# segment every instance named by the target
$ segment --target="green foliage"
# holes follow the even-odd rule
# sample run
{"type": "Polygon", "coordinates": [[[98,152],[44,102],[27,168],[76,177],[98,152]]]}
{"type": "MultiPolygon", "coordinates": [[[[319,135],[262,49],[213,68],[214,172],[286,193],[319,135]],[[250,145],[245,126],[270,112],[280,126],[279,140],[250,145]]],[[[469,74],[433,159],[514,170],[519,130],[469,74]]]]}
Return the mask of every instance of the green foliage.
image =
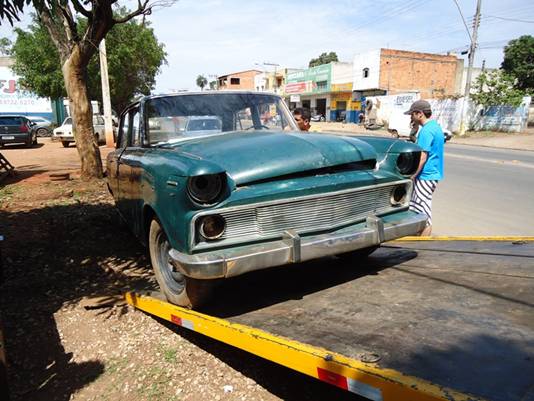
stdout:
{"type": "MultiPolygon", "coordinates": [[[[158,42],[153,30],[147,22],[143,24],[132,19],[126,23],[114,25],[106,37],[106,42],[110,88],[112,107],[119,113],[135,96],[149,94],[155,85],[155,78],[162,64],[167,62],[163,44],[158,42]]],[[[40,96],[54,98],[65,97],[66,93],[59,54],[46,29],[35,19],[26,32],[17,28],[17,38],[12,48],[12,54],[15,60],[13,70],[20,78],[20,84],[40,96]]],[[[101,83],[99,58],[98,51],[91,59],[88,66],[87,80],[90,97],[94,100],[101,100],[101,83]]],[[[81,19],[78,25],[80,32],[84,32],[87,26],[87,20],[81,19]]],[[[118,15],[126,15],[127,9],[119,9],[118,15]]]]}
{"type": "Polygon", "coordinates": [[[202,90],[208,83],[208,82],[207,78],[202,75],[198,75],[196,79],[196,85],[200,87],[201,89],[202,90]]]}
{"type": "Polygon", "coordinates": [[[321,54],[318,58],[311,59],[309,63],[309,67],[313,67],[321,65],[330,63],[331,62],[335,62],[339,61],[338,58],[337,54],[334,52],[326,53],[326,52],[321,54]]]}
{"type": "Polygon", "coordinates": [[[499,105],[519,106],[525,93],[521,90],[514,87],[515,82],[514,78],[499,70],[491,72],[484,72],[478,76],[471,90],[471,99],[477,104],[486,108],[490,106],[499,105]]]}
{"type": "Polygon", "coordinates": [[[218,86],[218,82],[215,80],[209,82],[209,86],[210,90],[216,90],[218,86]]]}
{"type": "Polygon", "coordinates": [[[5,55],[3,56],[8,56],[11,54],[12,42],[8,38],[4,37],[2,38],[0,38],[0,54],[5,55]]]}
{"type": "Polygon", "coordinates": [[[504,60],[501,66],[502,70],[516,79],[515,86],[518,89],[525,90],[530,94],[534,94],[534,37],[529,35],[525,35],[510,41],[504,50],[504,60]]]}

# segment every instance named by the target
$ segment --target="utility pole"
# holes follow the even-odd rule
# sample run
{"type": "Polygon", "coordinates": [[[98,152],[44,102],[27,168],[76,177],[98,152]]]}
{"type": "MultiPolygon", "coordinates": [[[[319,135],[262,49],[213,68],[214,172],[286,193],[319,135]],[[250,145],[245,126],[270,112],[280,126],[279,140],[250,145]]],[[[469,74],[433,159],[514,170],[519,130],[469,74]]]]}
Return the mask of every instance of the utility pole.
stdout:
{"type": "Polygon", "coordinates": [[[470,92],[471,86],[472,70],[474,62],[475,56],[475,52],[477,45],[477,38],[478,28],[480,23],[481,5],[481,0],[477,0],[476,12],[473,23],[473,31],[470,48],[468,59],[468,67],[466,77],[466,83],[464,97],[462,107],[461,119],[460,126],[460,136],[465,135],[467,122],[466,121],[467,113],[469,105],[470,92]]]}
{"type": "Polygon", "coordinates": [[[110,94],[108,73],[107,58],[105,39],[102,39],[99,46],[100,66],[103,106],[105,126],[106,147],[114,147],[113,124],[112,125],[111,109],[110,94]]]}

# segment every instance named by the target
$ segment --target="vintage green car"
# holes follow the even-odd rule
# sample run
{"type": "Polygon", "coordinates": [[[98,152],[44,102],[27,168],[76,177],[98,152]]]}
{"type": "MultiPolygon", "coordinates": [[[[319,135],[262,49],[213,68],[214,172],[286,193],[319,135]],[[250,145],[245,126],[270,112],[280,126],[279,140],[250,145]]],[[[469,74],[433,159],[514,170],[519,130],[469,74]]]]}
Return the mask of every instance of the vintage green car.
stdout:
{"type": "Polygon", "coordinates": [[[121,215],[135,234],[149,249],[152,266],[162,291],[170,302],[187,307],[196,307],[205,301],[217,279],[232,277],[251,271],[338,254],[368,254],[384,241],[419,233],[425,227],[426,217],[408,210],[412,186],[411,176],[417,168],[421,149],[412,143],[380,137],[350,137],[321,133],[300,132],[283,99],[273,94],[222,91],[152,96],[145,97],[128,107],[121,115],[116,149],[107,158],[108,185],[121,215]]]}

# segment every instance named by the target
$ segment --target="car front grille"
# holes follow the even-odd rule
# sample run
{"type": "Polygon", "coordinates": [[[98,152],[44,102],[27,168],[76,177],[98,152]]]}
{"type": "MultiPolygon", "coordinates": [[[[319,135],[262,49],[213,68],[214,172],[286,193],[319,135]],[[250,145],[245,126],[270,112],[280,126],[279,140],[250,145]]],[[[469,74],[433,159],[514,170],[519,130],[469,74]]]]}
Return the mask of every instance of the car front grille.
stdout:
{"type": "MultiPolygon", "coordinates": [[[[243,242],[281,237],[285,231],[292,229],[301,234],[311,232],[331,229],[363,221],[368,215],[379,215],[408,206],[410,191],[402,205],[394,206],[391,203],[392,190],[400,184],[408,184],[411,190],[410,181],[403,181],[324,194],[249,205],[232,208],[215,210],[197,215],[216,214],[223,216],[226,221],[226,231],[217,241],[207,241],[200,236],[194,235],[195,243],[194,250],[210,247],[223,246],[243,242]]],[[[193,235],[195,225],[196,217],[192,222],[193,235]]]]}

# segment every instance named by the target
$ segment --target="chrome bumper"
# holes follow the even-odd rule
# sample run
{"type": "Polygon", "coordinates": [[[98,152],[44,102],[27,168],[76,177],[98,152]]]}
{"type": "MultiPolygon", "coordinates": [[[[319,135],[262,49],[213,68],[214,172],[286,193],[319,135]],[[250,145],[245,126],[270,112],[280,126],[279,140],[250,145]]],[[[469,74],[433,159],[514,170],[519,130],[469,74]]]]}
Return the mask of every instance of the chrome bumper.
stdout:
{"type": "Polygon", "coordinates": [[[424,229],[427,220],[426,216],[410,212],[405,212],[403,218],[396,220],[390,216],[385,218],[373,217],[368,217],[366,223],[325,234],[303,237],[290,230],[286,232],[282,240],[196,254],[186,254],[173,249],[169,252],[172,264],[182,273],[187,276],[200,279],[211,279],[233,277],[248,272],[281,265],[300,262],[331,255],[339,254],[380,244],[384,242],[405,236],[418,234],[424,229]]]}

